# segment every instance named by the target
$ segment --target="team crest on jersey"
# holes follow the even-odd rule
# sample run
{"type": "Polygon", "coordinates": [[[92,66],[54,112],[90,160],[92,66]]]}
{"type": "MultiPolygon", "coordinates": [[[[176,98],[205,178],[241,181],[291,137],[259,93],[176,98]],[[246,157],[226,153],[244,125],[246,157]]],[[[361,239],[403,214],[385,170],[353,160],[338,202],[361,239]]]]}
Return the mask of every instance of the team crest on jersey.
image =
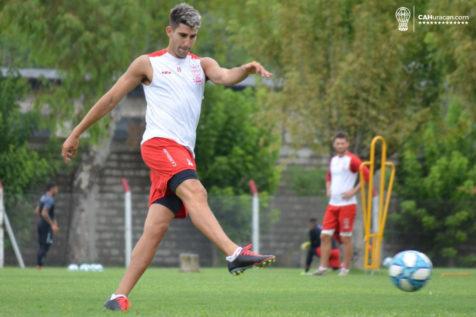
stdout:
{"type": "Polygon", "coordinates": [[[193,64],[192,66],[191,64],[191,71],[193,79],[193,82],[197,84],[202,84],[204,83],[204,79],[202,75],[202,70],[200,65],[193,64]]]}

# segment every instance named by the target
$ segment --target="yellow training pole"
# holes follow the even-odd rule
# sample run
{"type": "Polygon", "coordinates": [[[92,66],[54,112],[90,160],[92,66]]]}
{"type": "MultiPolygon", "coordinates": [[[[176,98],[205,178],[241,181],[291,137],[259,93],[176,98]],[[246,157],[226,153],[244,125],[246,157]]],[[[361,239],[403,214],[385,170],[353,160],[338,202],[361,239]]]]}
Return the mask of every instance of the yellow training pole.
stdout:
{"type": "Polygon", "coordinates": [[[360,178],[361,200],[363,214],[364,234],[364,269],[380,269],[381,250],[385,226],[393,185],[395,174],[395,165],[391,162],[387,162],[387,146],[384,138],[380,136],[375,136],[372,141],[370,148],[370,154],[369,161],[363,162],[360,168],[360,178]],[[376,216],[372,211],[373,203],[375,164],[375,149],[378,142],[381,144],[381,155],[380,170],[378,211],[376,216]],[[364,177],[364,167],[369,168],[369,180],[367,186],[364,177]],[[390,176],[387,190],[385,194],[386,180],[386,172],[388,166],[390,169],[390,176]],[[378,222],[376,228],[372,228],[372,224],[375,217],[378,222]]]}

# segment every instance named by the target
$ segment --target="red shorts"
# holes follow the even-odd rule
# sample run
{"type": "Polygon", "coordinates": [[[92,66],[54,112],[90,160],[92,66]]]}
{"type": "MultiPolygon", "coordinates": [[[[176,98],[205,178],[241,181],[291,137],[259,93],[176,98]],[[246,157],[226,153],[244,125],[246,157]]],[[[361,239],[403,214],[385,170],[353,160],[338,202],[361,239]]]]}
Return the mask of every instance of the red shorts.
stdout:
{"type": "Polygon", "coordinates": [[[327,234],[332,235],[335,233],[339,233],[340,236],[351,236],[352,234],[354,222],[356,211],[356,204],[351,204],[353,205],[339,206],[328,205],[324,215],[322,229],[321,234],[327,234]]]}
{"type": "Polygon", "coordinates": [[[180,199],[175,194],[175,190],[178,185],[185,180],[193,178],[197,180],[196,173],[196,164],[193,155],[186,147],[166,138],[153,138],[143,143],[141,147],[141,153],[143,160],[150,170],[150,178],[151,184],[149,198],[149,205],[156,203],[162,204],[172,210],[175,214],[175,218],[184,218],[187,214],[184,206],[180,199]]]}

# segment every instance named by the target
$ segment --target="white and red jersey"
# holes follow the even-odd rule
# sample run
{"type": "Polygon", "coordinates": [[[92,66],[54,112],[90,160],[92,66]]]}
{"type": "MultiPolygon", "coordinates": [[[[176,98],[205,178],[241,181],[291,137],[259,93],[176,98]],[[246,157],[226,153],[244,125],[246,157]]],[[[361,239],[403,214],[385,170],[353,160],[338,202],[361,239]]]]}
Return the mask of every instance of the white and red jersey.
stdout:
{"type": "Polygon", "coordinates": [[[148,55],[153,69],[153,76],[150,85],[143,84],[144,91],[147,104],[146,117],[146,128],[142,140],[142,144],[148,140],[157,137],[170,139],[186,147],[193,153],[196,139],[196,130],[200,115],[206,77],[201,65],[199,56],[189,53],[186,58],[178,58],[168,53],[166,48],[148,55]]]}
{"type": "MultiPolygon", "coordinates": [[[[330,191],[330,199],[329,204],[335,206],[344,206],[358,203],[354,195],[351,199],[347,199],[342,198],[342,194],[354,188],[359,174],[359,168],[362,163],[359,157],[348,151],[342,156],[337,155],[331,158],[326,180],[331,182],[330,191]]],[[[364,172],[365,179],[368,180],[368,169],[365,167],[364,172]]]]}

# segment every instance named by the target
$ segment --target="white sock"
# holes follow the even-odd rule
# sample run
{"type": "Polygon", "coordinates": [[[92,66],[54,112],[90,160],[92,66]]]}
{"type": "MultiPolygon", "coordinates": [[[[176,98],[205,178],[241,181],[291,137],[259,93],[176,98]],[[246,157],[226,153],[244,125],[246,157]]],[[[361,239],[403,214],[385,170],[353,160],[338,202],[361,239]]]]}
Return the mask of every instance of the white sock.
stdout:
{"type": "Polygon", "coordinates": [[[228,262],[232,262],[238,257],[242,250],[242,247],[238,247],[234,252],[232,255],[226,257],[226,259],[228,262]]]}
{"type": "Polygon", "coordinates": [[[113,300],[119,297],[126,297],[127,299],[127,296],[123,294],[114,294],[114,292],[111,296],[110,300],[113,300]]]}
{"type": "Polygon", "coordinates": [[[319,266],[318,271],[324,271],[328,269],[328,268],[323,266],[319,266]]]}

